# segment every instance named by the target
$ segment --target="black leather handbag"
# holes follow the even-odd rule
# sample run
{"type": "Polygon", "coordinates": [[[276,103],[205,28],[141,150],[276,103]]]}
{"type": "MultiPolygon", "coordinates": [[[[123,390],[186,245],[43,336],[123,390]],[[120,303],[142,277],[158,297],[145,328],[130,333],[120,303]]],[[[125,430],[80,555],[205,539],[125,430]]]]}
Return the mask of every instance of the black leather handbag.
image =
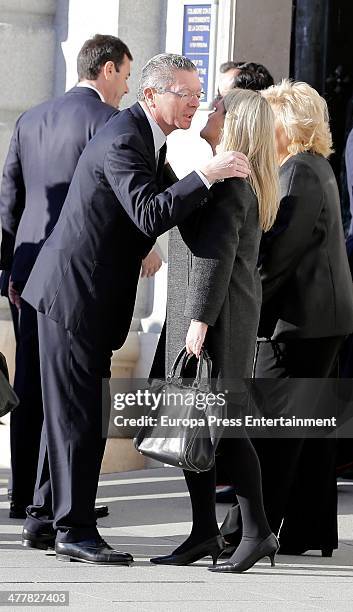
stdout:
{"type": "Polygon", "coordinates": [[[19,401],[15,393],[10,385],[8,381],[8,371],[5,356],[0,352],[0,418],[12,410],[18,405],[19,401]]]}
{"type": "Polygon", "coordinates": [[[152,425],[143,426],[134,439],[135,448],[142,454],[161,462],[187,470],[199,472],[206,471],[213,467],[215,460],[215,451],[223,430],[221,426],[215,426],[209,425],[209,418],[212,414],[221,417],[223,406],[222,401],[220,406],[209,405],[207,401],[208,394],[212,395],[211,380],[212,363],[206,351],[202,350],[197,366],[196,377],[191,384],[187,384],[183,376],[189,358],[184,347],[177,357],[165,382],[153,385],[153,393],[159,393],[162,400],[156,410],[149,411],[147,416],[155,421],[152,425]],[[201,380],[204,362],[207,368],[207,377],[205,381],[201,380]],[[182,359],[179,376],[176,376],[177,367],[182,359]]]}

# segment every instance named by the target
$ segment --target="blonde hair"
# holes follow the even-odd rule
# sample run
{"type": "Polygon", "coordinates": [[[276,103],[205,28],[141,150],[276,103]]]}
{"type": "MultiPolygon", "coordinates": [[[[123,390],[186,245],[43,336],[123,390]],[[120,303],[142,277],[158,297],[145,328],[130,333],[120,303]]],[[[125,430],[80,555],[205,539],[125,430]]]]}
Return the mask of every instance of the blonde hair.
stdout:
{"type": "Polygon", "coordinates": [[[326,102],[313,87],[304,82],[292,82],[284,78],[279,84],[270,87],[261,93],[273,107],[276,116],[280,120],[287,137],[290,141],[288,152],[294,155],[305,151],[320,154],[327,158],[333,151],[332,146],[332,138],[329,125],[329,116],[326,102]]]}
{"type": "Polygon", "coordinates": [[[274,117],[271,107],[263,97],[256,91],[239,89],[234,89],[225,96],[223,100],[226,112],[222,137],[220,145],[222,150],[235,150],[243,153],[249,158],[251,173],[248,179],[258,199],[260,226],[265,231],[269,230],[274,223],[279,205],[279,186],[278,169],[274,131],[274,117]]]}

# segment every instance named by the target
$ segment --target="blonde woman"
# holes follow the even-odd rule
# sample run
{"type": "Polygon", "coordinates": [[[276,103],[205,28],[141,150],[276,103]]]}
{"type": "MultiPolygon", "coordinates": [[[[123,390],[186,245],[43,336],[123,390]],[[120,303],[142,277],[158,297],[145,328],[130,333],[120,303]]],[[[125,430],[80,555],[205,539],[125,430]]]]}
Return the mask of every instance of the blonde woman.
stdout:
{"type": "MultiPolygon", "coordinates": [[[[338,189],[332,169],[327,159],[333,150],[326,103],[316,90],[305,83],[285,81],[268,89],[263,94],[270,103],[275,115],[277,149],[282,193],[279,215],[274,227],[263,243],[261,272],[263,291],[263,305],[261,315],[260,334],[273,340],[261,345],[255,373],[258,377],[326,378],[334,375],[339,349],[345,336],[353,331],[353,292],[343,233],[338,189]]],[[[266,502],[272,527],[276,531],[283,520],[280,536],[281,553],[301,554],[307,550],[320,549],[323,556],[331,556],[333,549],[337,547],[337,511],[335,461],[335,440],[302,440],[276,441],[276,446],[265,445],[260,451],[265,476],[266,502]],[[281,469],[274,468],[281,457],[281,469]]]]}
{"type": "MultiPolygon", "coordinates": [[[[332,169],[327,159],[332,149],[326,101],[307,83],[284,81],[262,92],[272,108],[275,118],[278,163],[280,167],[281,201],[277,218],[273,227],[263,238],[260,253],[261,263],[260,270],[263,293],[259,335],[268,340],[260,343],[255,370],[256,378],[326,378],[334,376],[338,353],[344,337],[353,331],[353,292],[343,233],[338,190],[332,169]]],[[[337,530],[337,492],[335,462],[336,442],[332,439],[304,439],[303,435],[299,438],[280,440],[258,440],[254,442],[261,464],[265,510],[272,530],[277,534],[280,528],[280,553],[298,555],[310,550],[321,550],[322,556],[331,556],[338,543],[337,530]]],[[[316,406],[311,399],[307,407],[296,401],[295,388],[292,384],[292,391],[286,403],[286,414],[299,414],[300,410],[316,411],[317,417],[325,406],[319,402],[321,388],[317,385],[316,406]]]]}
{"type": "MultiPolygon", "coordinates": [[[[279,202],[278,173],[275,150],[273,113],[267,101],[257,92],[238,89],[224,97],[225,119],[221,150],[238,150],[248,156],[251,169],[250,180],[231,180],[216,184],[212,187],[213,204],[204,208],[192,223],[185,223],[181,230],[183,238],[190,250],[184,278],[189,280],[186,293],[179,287],[179,300],[173,301],[173,309],[179,312],[179,317],[169,317],[170,325],[175,325],[180,337],[174,346],[175,352],[184,345],[187,328],[186,346],[189,352],[198,356],[203,343],[207,346],[213,362],[213,376],[229,380],[251,376],[261,302],[261,282],[257,268],[258,250],[262,230],[268,230],[274,222],[279,202]]],[[[243,436],[236,439],[222,439],[221,443],[227,453],[229,465],[241,508],[243,524],[243,536],[239,546],[228,563],[209,568],[215,571],[243,572],[247,570],[262,557],[269,556],[273,562],[278,543],[267,522],[263,507],[259,463],[253,446],[243,430],[243,436]]],[[[215,512],[215,467],[211,471],[202,473],[184,472],[191,498],[193,517],[192,532],[185,542],[170,555],[152,559],[152,563],[185,565],[208,555],[215,561],[223,549],[223,540],[219,533],[215,512]]]]}

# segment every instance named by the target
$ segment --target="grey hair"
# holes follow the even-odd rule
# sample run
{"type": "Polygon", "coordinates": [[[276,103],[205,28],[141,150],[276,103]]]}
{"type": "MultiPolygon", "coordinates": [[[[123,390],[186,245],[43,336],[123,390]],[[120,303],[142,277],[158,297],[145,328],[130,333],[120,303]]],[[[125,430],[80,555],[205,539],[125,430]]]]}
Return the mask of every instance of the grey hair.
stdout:
{"type": "Polygon", "coordinates": [[[162,90],[171,86],[174,80],[174,73],[176,70],[197,71],[195,64],[190,60],[184,56],[168,53],[161,53],[151,58],[143,68],[138,88],[137,97],[138,100],[144,100],[144,89],[148,87],[156,88],[158,90],[162,90]]]}

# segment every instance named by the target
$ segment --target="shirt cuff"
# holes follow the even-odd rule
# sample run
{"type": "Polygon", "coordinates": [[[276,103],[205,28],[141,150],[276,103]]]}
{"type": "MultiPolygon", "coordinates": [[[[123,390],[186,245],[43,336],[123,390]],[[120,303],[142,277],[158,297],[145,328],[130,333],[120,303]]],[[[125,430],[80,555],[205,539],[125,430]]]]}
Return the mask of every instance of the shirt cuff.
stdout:
{"type": "Polygon", "coordinates": [[[197,170],[195,170],[195,171],[203,182],[207,188],[208,189],[210,189],[212,185],[211,184],[203,174],[201,171],[197,170]]]}

